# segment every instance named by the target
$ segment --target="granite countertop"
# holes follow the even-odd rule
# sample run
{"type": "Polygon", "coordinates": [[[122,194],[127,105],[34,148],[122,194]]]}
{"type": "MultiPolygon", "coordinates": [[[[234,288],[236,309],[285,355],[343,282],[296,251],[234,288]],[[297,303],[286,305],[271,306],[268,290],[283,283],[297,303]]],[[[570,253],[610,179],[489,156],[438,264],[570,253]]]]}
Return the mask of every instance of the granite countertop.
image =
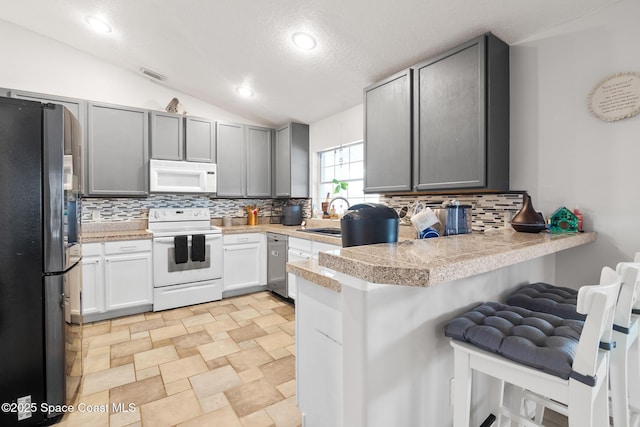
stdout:
{"type": "Polygon", "coordinates": [[[597,237],[595,232],[558,234],[540,233],[534,234],[517,232],[509,228],[486,232],[419,240],[407,240],[396,243],[359,246],[324,252],[320,253],[317,265],[299,262],[288,265],[290,272],[322,285],[325,280],[320,269],[329,269],[374,283],[428,287],[494,270],[577,246],[592,242],[597,237]],[[317,281],[312,277],[315,273],[317,281]]]}
{"type": "Polygon", "coordinates": [[[286,271],[294,274],[297,276],[337,292],[341,292],[341,285],[339,281],[334,278],[335,272],[329,269],[321,267],[316,259],[308,259],[310,260],[300,261],[292,263],[287,263],[287,267],[286,271]]]}
{"type": "Polygon", "coordinates": [[[97,243],[109,241],[152,239],[152,234],[146,231],[146,221],[124,221],[122,222],[88,223],[82,224],[81,243],[97,243]]]}

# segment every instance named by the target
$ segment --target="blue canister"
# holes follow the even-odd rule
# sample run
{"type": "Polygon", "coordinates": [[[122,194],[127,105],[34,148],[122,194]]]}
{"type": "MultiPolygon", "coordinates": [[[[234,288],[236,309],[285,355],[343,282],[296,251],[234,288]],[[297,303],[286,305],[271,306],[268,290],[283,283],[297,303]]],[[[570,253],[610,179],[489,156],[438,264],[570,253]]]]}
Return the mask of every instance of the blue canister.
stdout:
{"type": "Polygon", "coordinates": [[[472,216],[471,212],[472,206],[470,205],[451,204],[446,207],[446,216],[445,235],[453,235],[471,233],[472,216]]]}

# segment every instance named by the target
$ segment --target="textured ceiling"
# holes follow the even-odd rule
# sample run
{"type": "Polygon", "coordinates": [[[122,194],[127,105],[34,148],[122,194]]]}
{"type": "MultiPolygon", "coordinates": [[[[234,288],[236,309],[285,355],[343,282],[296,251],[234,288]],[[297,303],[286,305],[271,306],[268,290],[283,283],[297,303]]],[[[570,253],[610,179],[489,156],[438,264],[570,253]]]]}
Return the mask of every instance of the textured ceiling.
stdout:
{"type": "Polygon", "coordinates": [[[136,72],[143,66],[168,77],[164,84],[251,120],[273,126],[292,121],[313,122],[362,103],[362,88],[395,72],[489,30],[511,45],[535,34],[594,11],[619,0],[281,0],[0,0],[0,18],[16,24],[136,72]],[[301,30],[313,33],[319,45],[313,52],[302,53],[290,43],[291,34],[301,30]],[[112,33],[104,35],[93,34],[85,22],[86,15],[103,16],[113,27],[112,33]],[[254,88],[255,96],[249,99],[240,99],[234,91],[241,84],[254,88]]]}

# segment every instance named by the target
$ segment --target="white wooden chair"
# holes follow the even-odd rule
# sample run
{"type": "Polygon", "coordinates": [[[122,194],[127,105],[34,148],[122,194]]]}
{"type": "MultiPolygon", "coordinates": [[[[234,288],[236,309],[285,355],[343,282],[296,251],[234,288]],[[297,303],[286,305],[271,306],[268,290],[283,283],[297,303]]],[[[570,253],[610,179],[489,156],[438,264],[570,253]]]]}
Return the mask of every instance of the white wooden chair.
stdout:
{"type": "MultiPolygon", "coordinates": [[[[636,286],[629,286],[625,283],[621,289],[614,319],[613,336],[616,346],[612,353],[610,367],[610,384],[613,422],[615,427],[639,426],[640,422],[640,341],[638,337],[639,320],[640,306],[637,295],[640,291],[640,283],[636,283],[636,286]]],[[[640,253],[635,253],[634,262],[622,262],[617,265],[616,270],[618,274],[622,274],[626,268],[640,268],[640,253]]]]}
{"type": "MultiPolygon", "coordinates": [[[[575,350],[575,356],[571,365],[571,374],[567,380],[535,368],[508,359],[500,355],[483,350],[470,343],[452,340],[451,344],[454,350],[455,387],[454,394],[454,427],[468,427],[470,416],[472,371],[478,371],[496,378],[503,383],[509,383],[567,406],[570,427],[598,427],[607,426],[609,421],[608,396],[609,351],[600,349],[600,341],[610,342],[612,337],[612,327],[615,308],[621,281],[620,276],[610,268],[606,267],[602,270],[599,286],[583,286],[579,291],[578,298],[577,311],[587,316],[575,350]]],[[[504,396],[500,396],[500,415],[498,425],[506,418],[523,426],[539,426],[540,424],[502,405],[504,396]]],[[[625,271],[625,279],[635,282],[638,269],[628,267],[625,271]]]]}

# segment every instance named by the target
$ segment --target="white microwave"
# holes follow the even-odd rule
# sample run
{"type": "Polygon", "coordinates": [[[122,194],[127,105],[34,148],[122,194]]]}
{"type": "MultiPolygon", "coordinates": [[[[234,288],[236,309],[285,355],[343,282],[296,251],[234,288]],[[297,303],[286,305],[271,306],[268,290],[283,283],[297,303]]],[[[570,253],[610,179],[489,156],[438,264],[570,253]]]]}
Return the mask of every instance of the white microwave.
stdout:
{"type": "Polygon", "coordinates": [[[210,163],[203,163],[180,161],[171,161],[150,159],[150,192],[157,192],[186,193],[216,193],[217,189],[216,168],[216,164],[210,163]]]}

